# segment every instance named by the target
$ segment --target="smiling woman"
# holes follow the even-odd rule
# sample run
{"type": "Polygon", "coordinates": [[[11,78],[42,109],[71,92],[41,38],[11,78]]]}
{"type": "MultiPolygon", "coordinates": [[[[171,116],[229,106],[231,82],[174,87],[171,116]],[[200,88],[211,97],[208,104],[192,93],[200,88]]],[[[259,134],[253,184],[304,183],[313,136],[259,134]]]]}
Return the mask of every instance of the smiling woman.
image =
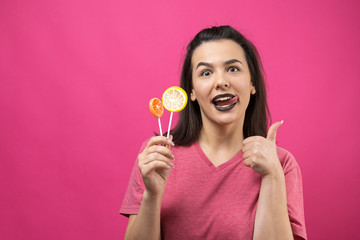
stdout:
{"type": "Polygon", "coordinates": [[[244,36],[230,26],[222,26],[201,30],[188,45],[181,78],[181,86],[190,97],[190,102],[180,114],[179,120],[170,137],[156,136],[145,142],[134,166],[120,213],[130,217],[125,238],[131,239],[306,239],[303,205],[302,184],[300,169],[293,156],[286,150],[276,146],[276,131],[283,121],[274,123],[267,131],[269,113],[267,104],[265,87],[261,62],[256,49],[244,36]]]}

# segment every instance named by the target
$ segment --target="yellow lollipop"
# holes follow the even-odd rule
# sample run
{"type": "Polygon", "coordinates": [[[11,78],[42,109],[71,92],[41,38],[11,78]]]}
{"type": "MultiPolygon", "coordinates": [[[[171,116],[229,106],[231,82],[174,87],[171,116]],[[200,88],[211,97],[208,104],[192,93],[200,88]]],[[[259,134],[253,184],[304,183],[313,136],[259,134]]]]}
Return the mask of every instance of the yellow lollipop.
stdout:
{"type": "Polygon", "coordinates": [[[168,137],[169,137],[171,124],[173,113],[174,112],[178,112],[184,109],[187,103],[188,98],[186,93],[182,88],[174,86],[169,88],[164,92],[162,97],[162,101],[164,108],[171,112],[168,129],[167,136],[168,137]]]}
{"type": "Polygon", "coordinates": [[[163,105],[168,111],[173,112],[178,112],[184,109],[187,103],[188,98],[186,93],[182,88],[178,87],[174,86],[176,87],[171,87],[169,88],[163,93],[162,100],[163,105]]]}

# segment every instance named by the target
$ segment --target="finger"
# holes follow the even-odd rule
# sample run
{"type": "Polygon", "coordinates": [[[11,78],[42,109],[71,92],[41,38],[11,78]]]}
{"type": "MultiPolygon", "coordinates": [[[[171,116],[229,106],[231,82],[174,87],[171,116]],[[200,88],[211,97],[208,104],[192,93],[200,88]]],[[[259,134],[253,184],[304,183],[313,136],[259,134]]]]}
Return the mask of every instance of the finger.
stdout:
{"type": "Polygon", "coordinates": [[[170,135],[169,138],[173,144],[173,145],[166,145],[166,146],[169,150],[171,146],[174,146],[174,144],[172,141],[173,139],[173,135],[170,135]]]}
{"type": "Polygon", "coordinates": [[[252,155],[250,151],[247,151],[243,153],[243,159],[246,160],[247,159],[252,155]]]}
{"type": "Polygon", "coordinates": [[[252,136],[247,138],[243,141],[243,145],[245,145],[251,142],[258,141],[260,141],[264,139],[264,137],[260,136],[252,136]]]}
{"type": "Polygon", "coordinates": [[[251,157],[256,157],[260,151],[259,150],[258,148],[251,148],[253,149],[249,149],[249,150],[244,152],[243,154],[243,158],[246,159],[250,158],[251,157]]]}
{"type": "Polygon", "coordinates": [[[140,162],[139,163],[141,167],[141,165],[143,166],[148,164],[153,161],[159,161],[163,162],[167,164],[171,167],[174,167],[173,163],[169,160],[170,159],[161,154],[155,152],[148,155],[140,162]]]}
{"type": "Polygon", "coordinates": [[[169,170],[172,168],[165,163],[160,161],[153,161],[145,165],[141,168],[141,171],[143,176],[147,176],[151,171],[158,169],[165,169],[169,170]]]}
{"type": "Polygon", "coordinates": [[[156,137],[152,137],[148,143],[146,147],[147,148],[148,148],[153,145],[169,145],[174,146],[174,143],[168,138],[164,136],[154,136],[156,137]]]}
{"type": "Polygon", "coordinates": [[[151,146],[147,149],[145,150],[144,154],[148,155],[152,153],[154,153],[156,152],[161,154],[167,157],[167,158],[174,159],[174,157],[171,151],[167,148],[163,146],[159,145],[153,145],[151,146]]]}
{"type": "Polygon", "coordinates": [[[251,149],[259,147],[261,144],[259,141],[251,141],[253,142],[249,142],[243,146],[242,151],[245,152],[251,150],[251,149]]]}
{"type": "Polygon", "coordinates": [[[243,162],[245,166],[252,168],[254,164],[251,158],[246,159],[244,162],[243,162]]]}
{"type": "Polygon", "coordinates": [[[277,122],[271,125],[268,131],[267,138],[269,140],[275,143],[276,143],[276,137],[277,129],[282,125],[283,121],[284,120],[277,122]]]}

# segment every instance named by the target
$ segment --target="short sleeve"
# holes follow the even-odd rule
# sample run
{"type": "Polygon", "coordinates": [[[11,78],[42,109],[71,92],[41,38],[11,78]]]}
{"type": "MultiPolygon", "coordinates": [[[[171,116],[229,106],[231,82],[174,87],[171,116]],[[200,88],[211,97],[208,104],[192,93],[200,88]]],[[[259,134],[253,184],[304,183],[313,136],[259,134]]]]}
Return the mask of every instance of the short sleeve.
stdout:
{"type": "Polygon", "coordinates": [[[302,178],[300,168],[292,154],[283,149],[284,153],[283,152],[284,169],[287,197],[287,203],[289,216],[292,229],[295,239],[307,239],[305,224],[304,208],[303,199],[303,195],[302,178]]]}
{"type": "MultiPolygon", "coordinates": [[[[133,167],[130,177],[128,185],[125,193],[121,207],[119,213],[127,217],[132,214],[137,214],[141,204],[142,198],[143,193],[145,189],[145,186],[142,179],[140,171],[138,167],[138,161],[136,160],[133,167]]],[[[146,145],[148,141],[147,141],[145,142],[144,142],[140,150],[140,152],[142,152],[146,145]]]]}

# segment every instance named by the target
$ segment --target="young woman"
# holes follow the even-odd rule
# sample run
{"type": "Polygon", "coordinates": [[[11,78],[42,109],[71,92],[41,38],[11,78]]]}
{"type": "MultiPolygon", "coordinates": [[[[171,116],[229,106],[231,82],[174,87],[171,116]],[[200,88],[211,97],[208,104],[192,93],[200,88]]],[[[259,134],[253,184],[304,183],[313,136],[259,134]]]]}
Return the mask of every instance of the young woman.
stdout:
{"type": "Polygon", "coordinates": [[[191,99],[185,109],[181,112],[177,126],[172,130],[170,139],[163,136],[156,136],[147,141],[143,145],[133,170],[120,212],[130,218],[124,239],[303,239],[307,239],[304,219],[301,172],[293,156],[286,150],[276,146],[276,133],[282,122],[276,122],[267,130],[269,116],[261,62],[256,48],[242,35],[230,26],[222,26],[201,30],[188,45],[181,78],[181,86],[191,99]]]}

